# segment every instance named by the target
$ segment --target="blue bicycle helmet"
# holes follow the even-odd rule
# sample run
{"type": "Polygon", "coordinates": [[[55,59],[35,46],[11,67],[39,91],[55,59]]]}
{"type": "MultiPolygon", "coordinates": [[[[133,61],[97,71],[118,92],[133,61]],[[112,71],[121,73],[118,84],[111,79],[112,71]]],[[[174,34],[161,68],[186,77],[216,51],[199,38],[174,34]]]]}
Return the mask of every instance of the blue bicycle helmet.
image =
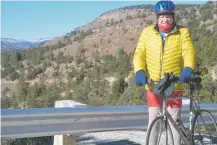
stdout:
{"type": "Polygon", "coordinates": [[[174,14],[175,6],[175,4],[171,1],[167,0],[169,1],[160,1],[156,3],[154,9],[156,14],[174,14]]]}

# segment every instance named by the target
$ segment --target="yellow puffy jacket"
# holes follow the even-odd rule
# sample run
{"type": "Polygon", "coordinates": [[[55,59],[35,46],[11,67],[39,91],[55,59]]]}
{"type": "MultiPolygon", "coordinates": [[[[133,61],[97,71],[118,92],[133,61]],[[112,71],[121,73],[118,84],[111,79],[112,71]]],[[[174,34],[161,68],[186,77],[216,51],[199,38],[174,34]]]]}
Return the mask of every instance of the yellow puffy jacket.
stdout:
{"type": "MultiPolygon", "coordinates": [[[[173,72],[178,77],[180,73],[185,67],[195,68],[195,52],[189,32],[185,27],[177,25],[173,31],[169,34],[167,36],[164,43],[156,25],[145,27],[141,35],[134,53],[133,61],[134,69],[134,73],[140,70],[144,70],[148,78],[150,78],[155,81],[158,81],[163,78],[165,73],[173,72]]],[[[179,83],[175,85],[175,90],[183,90],[184,86],[179,83]]],[[[152,89],[152,85],[147,85],[146,88],[148,89],[152,89]]]]}

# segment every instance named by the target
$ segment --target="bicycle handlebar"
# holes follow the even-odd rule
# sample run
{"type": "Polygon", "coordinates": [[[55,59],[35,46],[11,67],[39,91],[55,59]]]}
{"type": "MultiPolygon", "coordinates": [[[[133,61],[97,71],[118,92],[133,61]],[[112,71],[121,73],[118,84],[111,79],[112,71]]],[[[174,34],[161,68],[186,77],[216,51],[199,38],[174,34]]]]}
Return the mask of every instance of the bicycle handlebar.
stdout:
{"type": "MultiPolygon", "coordinates": [[[[173,73],[165,73],[164,77],[165,75],[165,77],[159,81],[158,82],[155,86],[154,88],[154,92],[157,94],[158,94],[163,91],[164,93],[164,91],[169,89],[170,93],[174,88],[174,83],[179,82],[179,77],[174,75],[173,73]]],[[[190,84],[194,83],[197,84],[201,83],[202,80],[201,77],[197,76],[191,76],[191,78],[185,82],[184,83],[190,84]]],[[[152,84],[153,82],[157,82],[152,80],[153,79],[148,79],[148,84],[152,84]]]]}
{"type": "MultiPolygon", "coordinates": [[[[191,83],[189,82],[197,83],[201,83],[202,80],[201,77],[197,76],[191,76],[191,78],[187,81],[183,83],[191,83]]],[[[169,80],[172,82],[179,82],[179,77],[178,76],[174,76],[174,78],[169,80]]],[[[154,82],[160,82],[158,81],[153,81],[153,80],[149,78],[147,81],[147,84],[152,84],[154,82]]]]}

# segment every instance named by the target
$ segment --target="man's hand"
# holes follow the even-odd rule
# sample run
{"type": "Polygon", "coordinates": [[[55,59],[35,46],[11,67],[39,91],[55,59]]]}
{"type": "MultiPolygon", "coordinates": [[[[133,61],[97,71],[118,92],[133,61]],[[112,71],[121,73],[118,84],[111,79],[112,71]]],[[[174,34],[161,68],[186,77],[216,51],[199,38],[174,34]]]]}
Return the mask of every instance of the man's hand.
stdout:
{"type": "Polygon", "coordinates": [[[179,81],[183,83],[184,82],[188,81],[190,78],[193,70],[191,69],[193,68],[188,67],[184,68],[184,70],[180,73],[179,80],[179,81]]]}
{"type": "Polygon", "coordinates": [[[146,76],[144,70],[140,70],[136,72],[136,84],[137,88],[138,86],[142,86],[146,84],[146,76]]]}

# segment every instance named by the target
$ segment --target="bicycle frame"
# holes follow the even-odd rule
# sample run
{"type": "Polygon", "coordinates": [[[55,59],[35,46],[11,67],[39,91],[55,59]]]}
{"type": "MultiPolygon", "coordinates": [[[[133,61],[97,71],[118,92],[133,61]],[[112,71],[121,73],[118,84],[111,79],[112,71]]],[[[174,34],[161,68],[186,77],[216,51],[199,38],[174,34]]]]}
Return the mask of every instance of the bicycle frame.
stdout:
{"type": "MultiPolygon", "coordinates": [[[[202,112],[206,112],[211,118],[213,122],[214,120],[215,129],[217,125],[216,126],[215,120],[211,113],[208,111],[204,110],[200,110],[200,107],[198,102],[193,98],[196,88],[201,88],[200,81],[201,83],[201,78],[199,77],[193,77],[186,83],[188,83],[190,92],[188,96],[174,97],[167,98],[172,92],[174,88],[168,88],[171,84],[171,82],[178,82],[179,79],[172,74],[166,74],[164,76],[168,78],[162,79],[162,80],[159,84],[155,86],[154,91],[155,94],[160,94],[160,95],[163,99],[162,98],[163,101],[160,108],[161,108],[159,112],[160,112],[159,117],[155,119],[153,123],[152,122],[151,127],[152,128],[154,123],[159,120],[162,120],[163,117],[163,122],[165,126],[167,133],[168,128],[167,126],[172,124],[172,127],[177,131],[181,138],[183,143],[186,145],[190,145],[194,144],[195,135],[194,133],[195,121],[197,121],[198,115],[202,120],[203,124],[205,124],[204,120],[205,120],[201,114],[202,112]],[[189,120],[189,127],[185,127],[181,120],[181,118],[179,118],[175,122],[167,109],[167,104],[168,100],[174,100],[186,98],[190,99],[189,120]],[[167,88],[168,90],[167,94],[163,94],[167,88]]],[[[148,79],[148,83],[151,84],[157,81],[154,81],[150,79],[149,81],[148,79]]],[[[150,137],[151,130],[148,130],[148,141],[150,137]]],[[[167,143],[168,135],[166,135],[166,139],[167,143]]],[[[146,142],[146,145],[148,145],[148,142],[146,142]]],[[[161,130],[159,133],[162,134],[161,130]]],[[[171,133],[171,127],[170,129],[170,133],[171,133]]],[[[207,129],[206,125],[205,128],[207,129]]]]}
{"type": "Polygon", "coordinates": [[[180,135],[186,145],[191,145],[188,140],[189,140],[185,135],[183,132],[178,126],[169,113],[166,108],[167,100],[168,99],[163,99],[163,105],[162,110],[163,108],[162,113],[163,111],[162,115],[164,116],[164,120],[166,120],[166,123],[170,123],[167,121],[170,121],[173,126],[180,135]]]}
{"type": "Polygon", "coordinates": [[[194,89],[192,85],[191,87],[191,84],[189,84],[190,88],[190,96],[188,97],[184,96],[180,97],[167,98],[163,93],[161,95],[163,98],[162,110],[162,114],[160,115],[163,115],[166,122],[170,121],[173,126],[179,134],[183,140],[186,145],[191,145],[192,135],[190,132],[192,131],[192,127],[193,111],[195,115],[195,113],[198,109],[199,111],[199,107],[195,102],[193,98],[193,93],[194,89]],[[169,113],[166,108],[167,108],[166,105],[167,107],[167,102],[168,100],[172,100],[183,99],[184,98],[190,98],[190,107],[189,124],[189,132],[187,132],[187,130],[182,128],[182,126],[184,126],[181,120],[179,119],[178,118],[179,124],[177,124],[173,119],[169,113]],[[193,104],[195,104],[196,108],[194,108],[193,104]]]}

